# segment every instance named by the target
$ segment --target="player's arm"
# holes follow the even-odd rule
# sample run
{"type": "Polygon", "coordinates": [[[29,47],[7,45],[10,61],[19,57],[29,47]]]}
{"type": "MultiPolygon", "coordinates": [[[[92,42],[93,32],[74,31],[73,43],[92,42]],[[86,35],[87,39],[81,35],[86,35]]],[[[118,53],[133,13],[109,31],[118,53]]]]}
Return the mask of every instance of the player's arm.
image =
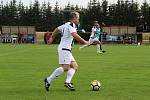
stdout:
{"type": "Polygon", "coordinates": [[[61,31],[57,28],[55,28],[55,29],[52,33],[52,39],[56,39],[55,38],[60,32],[61,31]]]}
{"type": "Polygon", "coordinates": [[[60,32],[61,31],[57,28],[55,28],[55,29],[52,33],[51,40],[50,38],[49,44],[51,44],[55,38],[60,32]]]}
{"type": "Polygon", "coordinates": [[[85,40],[81,37],[75,32],[74,32],[72,33],[71,33],[74,38],[79,42],[82,44],[90,45],[90,43],[89,42],[85,40]]]}

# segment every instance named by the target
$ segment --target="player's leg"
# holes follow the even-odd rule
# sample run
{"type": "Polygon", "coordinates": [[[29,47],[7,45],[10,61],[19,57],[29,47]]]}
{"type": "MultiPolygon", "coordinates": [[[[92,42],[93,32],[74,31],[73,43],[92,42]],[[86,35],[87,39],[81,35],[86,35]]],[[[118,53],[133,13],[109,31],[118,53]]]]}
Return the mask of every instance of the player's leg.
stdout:
{"type": "Polygon", "coordinates": [[[102,42],[102,35],[99,36],[100,40],[100,49],[103,53],[107,52],[103,49],[102,43],[101,40],[102,42]]]}
{"type": "Polygon", "coordinates": [[[95,40],[95,42],[97,49],[97,53],[102,53],[100,50],[100,44],[101,44],[99,40],[95,40]]]}
{"type": "Polygon", "coordinates": [[[60,75],[64,72],[67,71],[70,66],[70,63],[67,63],[71,60],[68,61],[67,57],[68,58],[67,54],[68,55],[67,53],[69,52],[67,51],[68,52],[60,51],[58,52],[59,56],[59,61],[60,67],[59,67],[53,71],[53,72],[49,77],[45,78],[44,82],[45,80],[45,87],[48,92],[49,86],[50,88],[51,81],[60,75]]]}
{"type": "Polygon", "coordinates": [[[71,62],[70,68],[67,72],[67,77],[65,82],[67,83],[71,83],[71,81],[77,69],[77,65],[78,66],[76,62],[74,61],[75,62],[71,62]]]}
{"type": "Polygon", "coordinates": [[[47,79],[48,83],[52,83],[50,82],[64,72],[67,71],[70,65],[66,64],[62,64],[64,65],[59,65],[62,67],[59,67],[53,71],[53,72],[47,79]]]}
{"type": "Polygon", "coordinates": [[[71,54],[71,61],[70,68],[67,72],[67,77],[65,82],[65,86],[71,90],[75,91],[73,90],[75,90],[73,83],[71,81],[77,69],[78,65],[73,56],[71,54]]]}
{"type": "Polygon", "coordinates": [[[102,51],[103,50],[102,45],[101,43],[100,45],[100,50],[102,51]]]}
{"type": "Polygon", "coordinates": [[[44,83],[45,81],[45,87],[47,91],[48,91],[52,80],[59,76],[60,74],[64,72],[64,68],[62,67],[58,67],[58,68],[53,71],[53,72],[49,77],[45,78],[44,83]]]}
{"type": "Polygon", "coordinates": [[[103,53],[107,52],[103,49],[102,42],[100,45],[100,49],[103,53]]]}

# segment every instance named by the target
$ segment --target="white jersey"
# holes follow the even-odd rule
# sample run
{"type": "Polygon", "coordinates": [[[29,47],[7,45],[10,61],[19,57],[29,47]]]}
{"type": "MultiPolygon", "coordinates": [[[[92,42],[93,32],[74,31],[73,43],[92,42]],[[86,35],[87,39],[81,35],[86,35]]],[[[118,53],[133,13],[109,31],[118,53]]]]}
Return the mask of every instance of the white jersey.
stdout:
{"type": "Polygon", "coordinates": [[[90,38],[94,38],[95,34],[96,28],[97,27],[93,26],[91,32],[92,30],[90,37],[90,38]]]}
{"type": "Polygon", "coordinates": [[[94,32],[96,31],[96,26],[93,26],[91,31],[94,32]]]}
{"type": "Polygon", "coordinates": [[[73,38],[72,34],[76,34],[77,33],[76,26],[74,23],[68,22],[58,27],[58,29],[61,33],[61,40],[59,45],[58,48],[60,50],[63,48],[71,50],[71,46],[73,39],[73,38]]]}

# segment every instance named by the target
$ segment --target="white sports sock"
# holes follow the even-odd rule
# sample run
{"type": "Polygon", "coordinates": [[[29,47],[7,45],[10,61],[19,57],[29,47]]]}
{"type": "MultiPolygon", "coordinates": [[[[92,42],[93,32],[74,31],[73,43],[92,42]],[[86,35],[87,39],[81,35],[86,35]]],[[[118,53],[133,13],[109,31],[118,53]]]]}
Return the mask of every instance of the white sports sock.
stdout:
{"type": "Polygon", "coordinates": [[[81,49],[89,46],[90,45],[83,45],[79,48],[81,49]]]}
{"type": "Polygon", "coordinates": [[[97,52],[100,52],[100,45],[97,45],[97,52]]]}
{"type": "Polygon", "coordinates": [[[71,81],[75,73],[75,69],[71,68],[70,68],[67,73],[67,77],[65,82],[67,83],[71,83],[71,81]]]}
{"type": "Polygon", "coordinates": [[[51,81],[57,77],[64,72],[64,71],[63,67],[60,67],[56,69],[47,79],[48,82],[51,83],[51,81]]]}

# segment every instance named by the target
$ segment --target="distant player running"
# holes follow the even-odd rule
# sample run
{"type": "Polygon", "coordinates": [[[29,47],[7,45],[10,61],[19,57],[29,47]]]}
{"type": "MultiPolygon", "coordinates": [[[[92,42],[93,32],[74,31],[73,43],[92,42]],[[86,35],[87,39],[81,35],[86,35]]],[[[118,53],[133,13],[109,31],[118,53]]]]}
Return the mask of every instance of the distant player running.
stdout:
{"type": "MultiPolygon", "coordinates": [[[[90,44],[96,44],[97,48],[97,53],[103,53],[106,52],[102,49],[102,45],[100,41],[100,37],[101,29],[99,24],[98,21],[94,21],[94,25],[92,29],[91,35],[89,40],[90,44]]],[[[80,49],[84,48],[90,45],[84,45],[80,47],[80,49]]]]}
{"type": "Polygon", "coordinates": [[[75,12],[72,12],[70,15],[70,22],[68,22],[56,28],[52,34],[52,35],[50,43],[53,41],[57,34],[61,33],[62,36],[61,39],[60,43],[58,47],[59,62],[60,66],[55,70],[54,71],[49,77],[45,78],[44,82],[45,84],[45,88],[48,92],[49,90],[49,88],[53,79],[54,79],[64,72],[67,72],[67,77],[65,82],[64,85],[66,87],[70,90],[73,91],[75,90],[74,86],[71,82],[72,79],[77,69],[78,65],[71,52],[71,45],[74,37],[78,42],[79,42],[83,44],[87,45],[91,44],[87,41],[86,41],[77,34],[76,25],[79,24],[79,13],[75,12]]]}

